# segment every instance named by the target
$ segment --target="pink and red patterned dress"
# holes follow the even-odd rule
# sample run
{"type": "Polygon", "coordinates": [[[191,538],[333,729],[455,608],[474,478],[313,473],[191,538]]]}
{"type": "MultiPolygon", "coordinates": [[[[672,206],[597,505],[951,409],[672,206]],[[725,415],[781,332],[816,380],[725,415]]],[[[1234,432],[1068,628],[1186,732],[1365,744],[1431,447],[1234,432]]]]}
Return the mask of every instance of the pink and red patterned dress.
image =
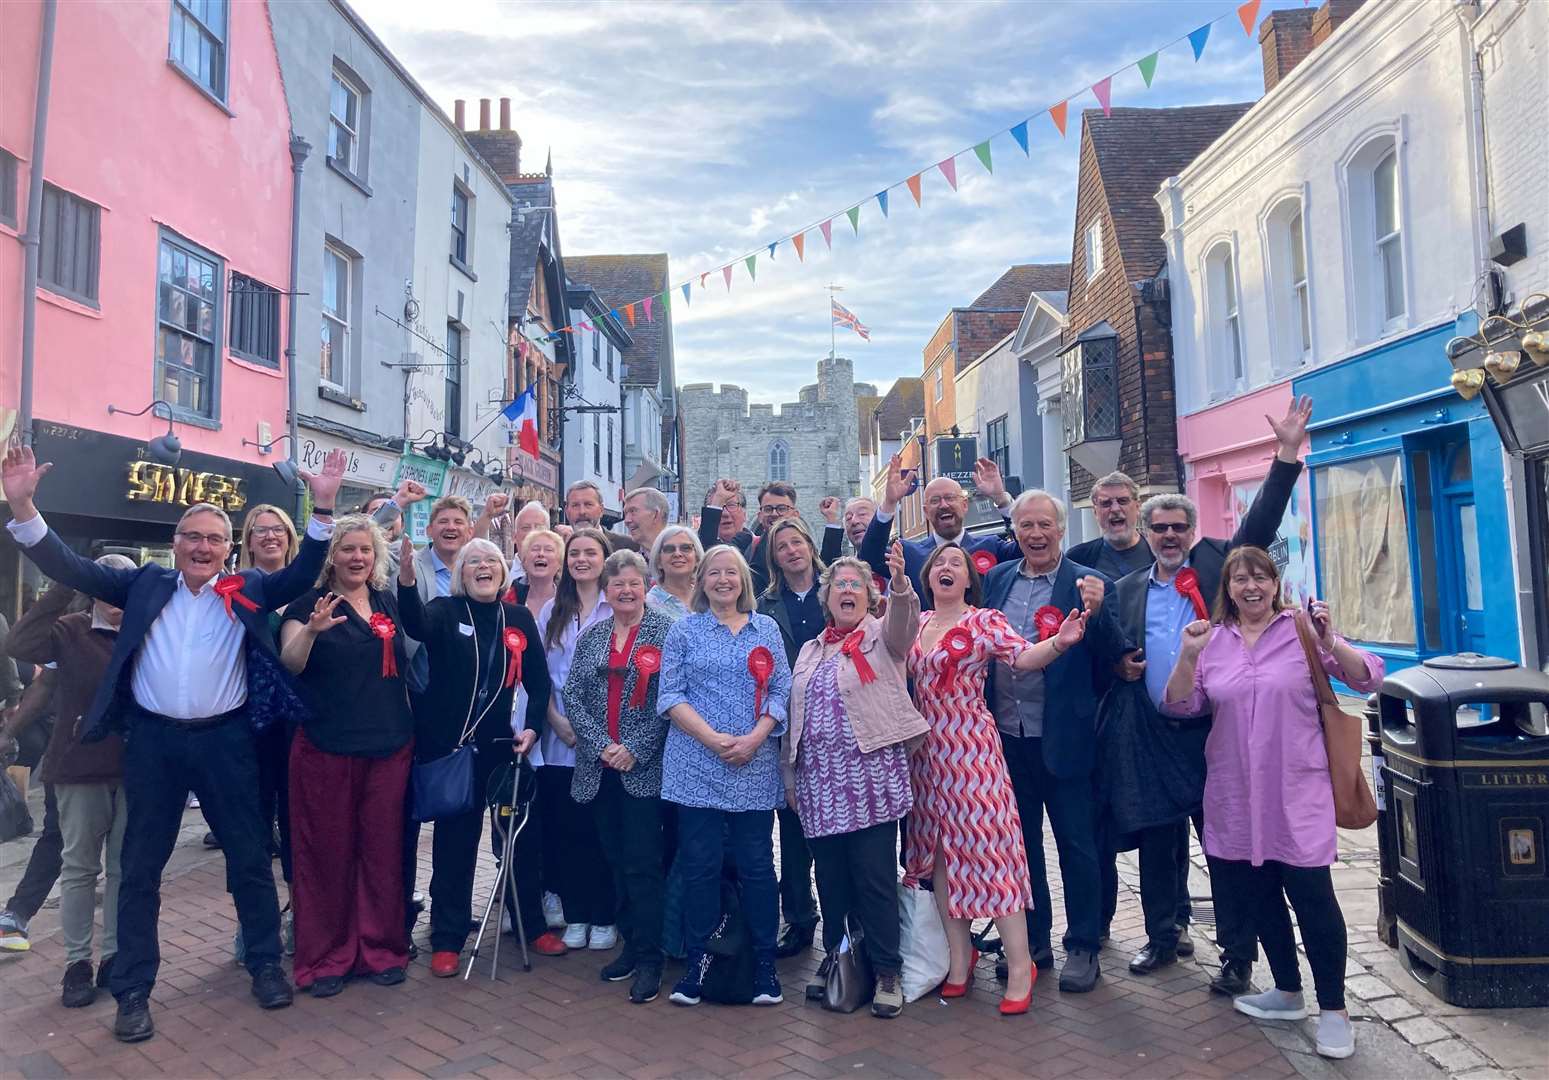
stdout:
{"type": "MultiPolygon", "coordinates": [[[[1022,911],[1032,905],[1029,870],[1014,793],[993,715],[985,703],[984,686],[992,661],[1014,662],[1031,644],[1014,632],[1001,611],[971,607],[957,625],[967,630],[971,641],[968,652],[954,664],[945,643],[949,630],[927,654],[918,639],[908,655],[916,705],[932,729],[910,761],[915,803],[907,821],[906,872],[922,881],[930,880],[937,849],[946,861],[947,910],[953,918],[1001,917],[1022,911]]],[[[935,612],[921,614],[921,634],[935,612]]]]}

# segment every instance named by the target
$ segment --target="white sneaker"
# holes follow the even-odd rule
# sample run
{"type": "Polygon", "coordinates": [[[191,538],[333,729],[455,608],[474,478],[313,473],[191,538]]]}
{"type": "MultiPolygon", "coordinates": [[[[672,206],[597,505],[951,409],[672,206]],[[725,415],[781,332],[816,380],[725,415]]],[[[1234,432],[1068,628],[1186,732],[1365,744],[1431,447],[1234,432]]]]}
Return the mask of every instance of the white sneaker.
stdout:
{"type": "Polygon", "coordinates": [[[588,948],[592,950],[604,951],[613,949],[618,944],[618,934],[615,926],[593,926],[590,930],[588,948]]]}
{"type": "Polygon", "coordinates": [[[1316,1038],[1316,1050],[1319,1055],[1335,1059],[1344,1059],[1353,1055],[1355,1047],[1353,1025],[1347,1015],[1343,1016],[1333,1012],[1322,1012],[1318,1020],[1316,1038]]]}
{"type": "Polygon", "coordinates": [[[1236,1010],[1257,1019],[1266,1020],[1287,1020],[1292,1021],[1304,1019],[1307,1015],[1304,995],[1300,992],[1294,993],[1273,989],[1258,994],[1240,996],[1233,999],[1233,1005],[1236,1010]]]}
{"type": "Polygon", "coordinates": [[[28,921],[8,910],[0,911],[0,950],[19,952],[30,950],[30,940],[28,930],[28,921]]]}
{"type": "Polygon", "coordinates": [[[564,945],[571,949],[579,949],[587,947],[591,928],[589,924],[567,924],[563,938],[564,945]]]}
{"type": "Polygon", "coordinates": [[[547,927],[551,929],[559,929],[567,925],[564,915],[560,898],[552,892],[544,892],[542,899],[542,905],[547,927]]]}

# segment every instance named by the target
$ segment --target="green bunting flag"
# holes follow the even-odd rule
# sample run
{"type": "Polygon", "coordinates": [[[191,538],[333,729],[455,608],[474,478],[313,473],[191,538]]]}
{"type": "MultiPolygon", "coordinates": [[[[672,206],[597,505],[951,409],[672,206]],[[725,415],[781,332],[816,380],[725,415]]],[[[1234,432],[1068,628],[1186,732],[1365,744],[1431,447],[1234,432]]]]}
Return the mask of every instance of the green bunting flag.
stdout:
{"type": "Polygon", "coordinates": [[[988,173],[993,173],[990,144],[989,139],[976,145],[973,149],[979,160],[988,173]]]}
{"type": "Polygon", "coordinates": [[[746,257],[744,261],[748,271],[751,280],[756,280],[756,253],[746,257]]]}
{"type": "Polygon", "coordinates": [[[846,211],[847,215],[852,226],[853,232],[858,236],[858,222],[860,209],[858,205],[846,211]]]}
{"type": "Polygon", "coordinates": [[[1159,53],[1154,52],[1138,61],[1136,65],[1140,72],[1147,88],[1151,87],[1156,70],[1159,53]]]}

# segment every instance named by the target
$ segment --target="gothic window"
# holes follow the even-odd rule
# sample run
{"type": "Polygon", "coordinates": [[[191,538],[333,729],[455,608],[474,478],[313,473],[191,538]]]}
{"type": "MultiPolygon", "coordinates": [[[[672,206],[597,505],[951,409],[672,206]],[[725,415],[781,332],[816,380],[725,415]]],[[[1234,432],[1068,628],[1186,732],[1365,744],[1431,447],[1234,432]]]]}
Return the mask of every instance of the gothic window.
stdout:
{"type": "Polygon", "coordinates": [[[773,481],[790,481],[789,448],[783,440],[777,440],[771,444],[768,454],[768,480],[773,481]]]}

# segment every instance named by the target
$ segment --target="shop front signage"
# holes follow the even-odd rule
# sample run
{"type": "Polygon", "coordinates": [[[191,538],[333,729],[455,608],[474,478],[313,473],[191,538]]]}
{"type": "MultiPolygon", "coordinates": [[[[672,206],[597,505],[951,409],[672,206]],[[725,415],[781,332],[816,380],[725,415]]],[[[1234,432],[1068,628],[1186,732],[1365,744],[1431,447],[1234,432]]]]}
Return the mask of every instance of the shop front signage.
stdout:
{"type": "Polygon", "coordinates": [[[186,507],[201,503],[208,503],[234,514],[247,505],[243,478],[219,473],[164,465],[146,460],[137,460],[127,463],[128,482],[126,496],[129,500],[171,504],[186,507]]]}
{"type": "Polygon", "coordinates": [[[508,473],[510,479],[519,484],[526,482],[546,487],[557,492],[559,479],[558,469],[555,464],[541,458],[535,458],[519,450],[511,455],[508,473]]]}
{"type": "Polygon", "coordinates": [[[405,527],[416,545],[426,544],[431,507],[434,500],[442,495],[448,470],[446,462],[436,461],[407,451],[399,458],[396,471],[390,486],[395,489],[405,480],[412,480],[424,487],[429,497],[411,505],[405,527]]]}
{"type": "Polygon", "coordinates": [[[325,457],[330,451],[339,450],[345,454],[346,463],[344,477],[345,483],[378,491],[395,488],[394,479],[398,465],[398,457],[394,453],[359,446],[349,442],[318,433],[304,433],[299,439],[297,456],[301,467],[312,473],[320,473],[325,457]]]}
{"type": "Polygon", "coordinates": [[[934,443],[936,466],[934,477],[948,477],[966,485],[971,484],[977,455],[977,439],[971,436],[938,438],[934,443]]]}

